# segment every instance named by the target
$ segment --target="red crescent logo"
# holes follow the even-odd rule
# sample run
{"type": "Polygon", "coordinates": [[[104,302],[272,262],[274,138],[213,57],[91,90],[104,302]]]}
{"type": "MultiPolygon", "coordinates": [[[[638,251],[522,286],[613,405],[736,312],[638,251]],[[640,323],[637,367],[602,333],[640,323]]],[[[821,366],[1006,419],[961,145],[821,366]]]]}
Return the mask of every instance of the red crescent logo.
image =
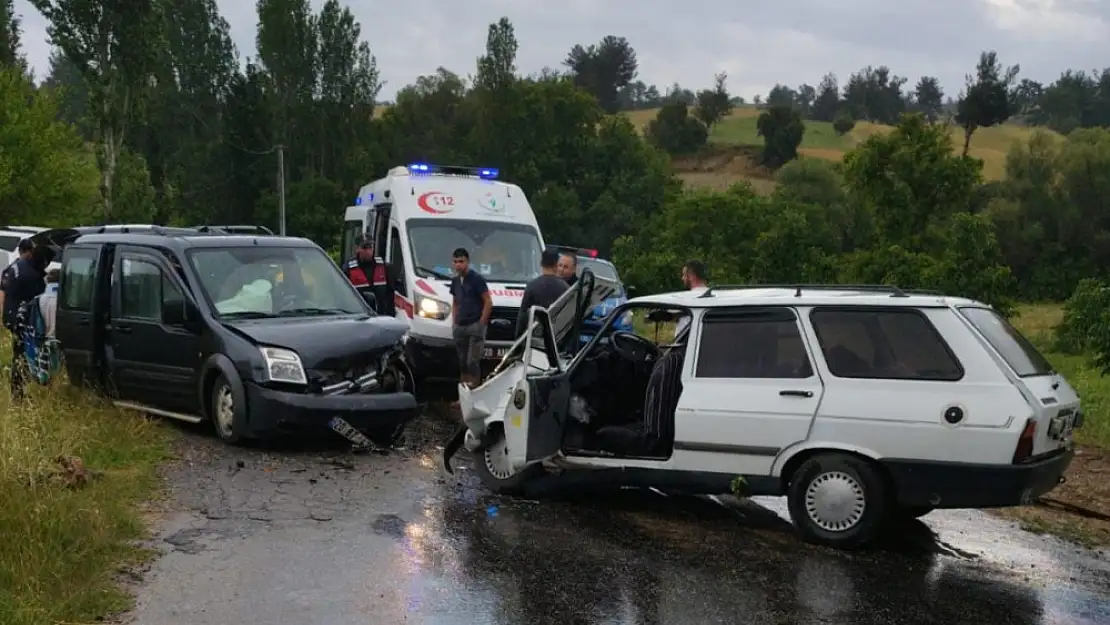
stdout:
{"type": "Polygon", "coordinates": [[[435,191],[422,194],[417,201],[419,207],[425,212],[433,214],[444,214],[452,212],[454,205],[454,198],[439,191],[435,191]]]}

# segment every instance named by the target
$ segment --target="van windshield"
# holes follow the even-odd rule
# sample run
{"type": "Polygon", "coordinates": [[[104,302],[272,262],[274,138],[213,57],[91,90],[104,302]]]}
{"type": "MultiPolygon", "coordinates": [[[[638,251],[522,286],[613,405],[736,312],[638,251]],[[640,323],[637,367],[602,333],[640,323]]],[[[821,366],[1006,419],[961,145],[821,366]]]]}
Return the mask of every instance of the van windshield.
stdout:
{"type": "Polygon", "coordinates": [[[458,248],[465,248],[469,254],[471,267],[490,282],[525,282],[539,275],[539,263],[542,248],[537,230],[531,226],[501,222],[440,219],[410,219],[406,223],[416,274],[425,277],[452,276],[452,252],[458,248]]]}
{"type": "Polygon", "coordinates": [[[189,251],[188,255],[216,315],[223,318],[250,317],[289,317],[342,314],[367,314],[366,309],[357,293],[343,277],[329,257],[320,249],[305,247],[250,246],[252,247],[198,248],[189,251]]]}
{"type": "Polygon", "coordinates": [[[997,351],[1019,377],[1029,377],[1053,374],[1053,367],[1031,342],[1027,339],[1003,317],[994,310],[980,307],[961,307],[960,311],[997,351]]]}

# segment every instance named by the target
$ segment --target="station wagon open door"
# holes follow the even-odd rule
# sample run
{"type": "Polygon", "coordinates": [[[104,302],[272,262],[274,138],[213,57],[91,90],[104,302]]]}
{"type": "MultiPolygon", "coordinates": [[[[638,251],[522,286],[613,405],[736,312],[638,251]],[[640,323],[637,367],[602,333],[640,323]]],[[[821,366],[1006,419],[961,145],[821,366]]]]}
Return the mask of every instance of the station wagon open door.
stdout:
{"type": "Polygon", "coordinates": [[[564,364],[558,354],[556,338],[549,313],[541,307],[533,307],[529,314],[529,326],[533,330],[526,335],[522,359],[524,375],[513,388],[505,414],[505,427],[506,446],[511,466],[516,470],[556,455],[560,449],[570,396],[570,384],[564,364]]]}

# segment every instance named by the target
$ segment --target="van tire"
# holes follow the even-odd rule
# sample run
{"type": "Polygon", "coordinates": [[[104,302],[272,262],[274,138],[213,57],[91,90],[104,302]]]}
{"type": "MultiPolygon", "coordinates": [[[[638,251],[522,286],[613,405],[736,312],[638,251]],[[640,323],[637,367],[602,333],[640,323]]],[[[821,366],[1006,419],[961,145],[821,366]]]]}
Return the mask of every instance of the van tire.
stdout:
{"type": "Polygon", "coordinates": [[[877,468],[863,458],[842,453],[822,453],[807,459],[792,476],[787,495],[791,518],[804,541],[841,549],[854,549],[864,546],[876,536],[890,515],[891,503],[887,482],[877,468]]]}
{"type": "Polygon", "coordinates": [[[211,424],[217,437],[224,442],[233,445],[241,445],[245,439],[241,432],[243,420],[240,415],[245,406],[236,406],[234,400],[234,394],[230,383],[224,375],[220,374],[216,378],[212,385],[209,400],[209,412],[211,424]]]}
{"type": "Polygon", "coordinates": [[[498,456],[505,453],[505,435],[503,429],[499,428],[494,434],[490,443],[474,453],[474,458],[477,472],[483,484],[489,489],[498,495],[518,496],[523,494],[526,484],[543,471],[541,466],[537,465],[528,466],[522,471],[509,475],[497,470],[498,464],[498,456]]]}

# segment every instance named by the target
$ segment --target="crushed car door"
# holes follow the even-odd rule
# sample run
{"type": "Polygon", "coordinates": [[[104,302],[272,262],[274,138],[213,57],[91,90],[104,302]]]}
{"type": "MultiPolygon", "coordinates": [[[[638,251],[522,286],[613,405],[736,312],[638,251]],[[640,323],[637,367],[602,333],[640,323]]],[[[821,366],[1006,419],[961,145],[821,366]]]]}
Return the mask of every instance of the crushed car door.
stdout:
{"type": "Polygon", "coordinates": [[[516,470],[553,456],[560,451],[564,425],[568,416],[570,395],[570,383],[566,369],[559,357],[550,317],[542,307],[533,307],[530,312],[529,327],[533,329],[525,336],[523,360],[525,374],[513,390],[506,412],[505,435],[511,463],[516,470]]]}
{"type": "Polygon", "coordinates": [[[621,288],[619,283],[613,280],[598,276],[588,269],[584,269],[582,274],[573,286],[565,292],[547,309],[559,353],[576,353],[581,346],[578,337],[585,318],[595,307],[616,294],[621,288]]]}

